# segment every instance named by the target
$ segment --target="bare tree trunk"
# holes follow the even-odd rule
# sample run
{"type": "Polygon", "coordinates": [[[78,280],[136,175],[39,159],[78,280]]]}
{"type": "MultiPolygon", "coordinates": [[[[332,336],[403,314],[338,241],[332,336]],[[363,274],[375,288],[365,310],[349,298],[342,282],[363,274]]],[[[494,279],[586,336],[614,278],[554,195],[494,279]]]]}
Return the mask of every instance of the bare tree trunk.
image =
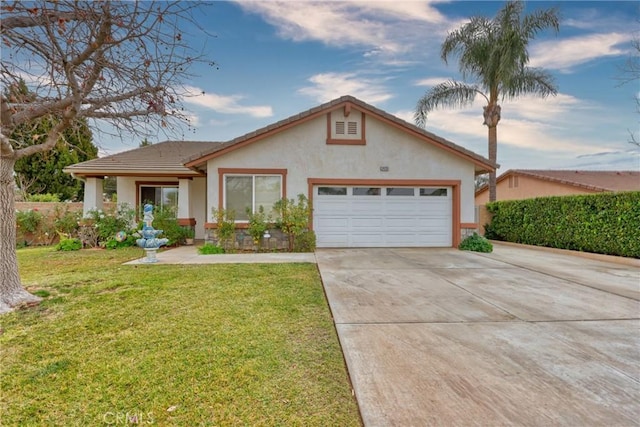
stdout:
{"type": "Polygon", "coordinates": [[[29,293],[23,289],[19,276],[16,252],[16,225],[13,170],[15,158],[1,155],[0,160],[0,314],[8,312],[21,305],[38,302],[42,299],[29,293]]]}

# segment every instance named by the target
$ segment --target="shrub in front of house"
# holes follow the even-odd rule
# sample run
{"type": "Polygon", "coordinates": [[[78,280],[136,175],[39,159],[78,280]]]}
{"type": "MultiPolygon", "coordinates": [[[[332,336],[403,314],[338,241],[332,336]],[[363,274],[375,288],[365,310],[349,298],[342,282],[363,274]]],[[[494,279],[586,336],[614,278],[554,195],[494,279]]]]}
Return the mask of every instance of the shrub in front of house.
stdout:
{"type": "Polygon", "coordinates": [[[492,215],[492,220],[486,227],[486,236],[493,239],[526,244],[613,255],[640,258],[640,191],[570,196],[537,198],[532,199],[494,202],[487,204],[487,209],[492,215]]]}
{"type": "Polygon", "coordinates": [[[275,203],[274,209],[277,214],[275,222],[275,226],[280,229],[284,233],[288,235],[288,248],[290,252],[294,251],[296,247],[296,241],[300,239],[303,234],[309,232],[309,220],[311,212],[311,207],[306,196],[299,193],[297,200],[284,198],[275,203]]]}
{"type": "Polygon", "coordinates": [[[493,245],[486,238],[481,236],[474,232],[473,235],[467,237],[460,243],[458,248],[461,250],[480,252],[485,253],[489,253],[493,251],[493,245]]]}
{"type": "MultiPolygon", "coordinates": [[[[96,241],[82,241],[86,246],[98,246],[105,247],[108,241],[115,239],[116,234],[121,231],[129,232],[133,232],[132,227],[135,223],[135,211],[126,204],[120,204],[115,209],[103,210],[90,210],[86,218],[82,222],[84,227],[93,228],[95,231],[95,237],[96,241]]],[[[85,236],[87,230],[84,230],[83,236],[85,236]]]]}
{"type": "Polygon", "coordinates": [[[82,249],[82,242],[77,238],[62,238],[56,246],[56,251],[76,251],[82,249]]]}
{"type": "Polygon", "coordinates": [[[262,244],[265,232],[271,227],[271,217],[264,211],[264,207],[260,204],[258,211],[254,213],[250,208],[247,208],[246,212],[249,219],[248,224],[247,232],[251,237],[255,246],[258,251],[262,248],[262,244]]]}
{"type": "Polygon", "coordinates": [[[52,208],[46,208],[42,210],[34,209],[16,210],[16,241],[18,247],[41,245],[50,245],[56,242],[58,236],[63,235],[70,237],[77,237],[81,212],[70,210],[67,204],[63,203],[51,203],[52,208]]]}
{"type": "Polygon", "coordinates": [[[202,255],[222,254],[225,252],[223,248],[219,246],[215,245],[211,243],[207,243],[202,246],[198,248],[198,253],[202,255]]]}
{"type": "Polygon", "coordinates": [[[16,243],[17,247],[21,247],[43,245],[50,245],[56,237],[55,230],[52,218],[36,209],[29,209],[22,211],[16,211],[16,243]]]}
{"type": "Polygon", "coordinates": [[[296,238],[294,242],[294,252],[314,252],[316,248],[316,236],[314,230],[306,230],[299,234],[296,238]]]}
{"type": "Polygon", "coordinates": [[[161,211],[154,211],[154,219],[152,225],[154,229],[163,231],[158,237],[167,238],[168,240],[167,246],[174,246],[184,244],[186,240],[185,234],[186,236],[185,228],[178,223],[175,213],[168,209],[161,211]]]}
{"type": "Polygon", "coordinates": [[[42,202],[55,203],[60,202],[60,197],[56,194],[46,193],[44,194],[37,194],[29,195],[27,198],[28,201],[33,202],[42,202]]]}

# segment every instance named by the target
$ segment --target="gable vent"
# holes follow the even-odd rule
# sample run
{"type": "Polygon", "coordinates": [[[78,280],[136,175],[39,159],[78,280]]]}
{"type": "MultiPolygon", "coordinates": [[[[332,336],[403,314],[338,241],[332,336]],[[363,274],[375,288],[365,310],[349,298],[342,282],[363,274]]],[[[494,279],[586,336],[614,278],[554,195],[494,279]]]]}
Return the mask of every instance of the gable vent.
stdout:
{"type": "Polygon", "coordinates": [[[349,121],[348,124],[347,131],[349,135],[357,135],[358,131],[357,122],[353,121],[349,121]]]}
{"type": "Polygon", "coordinates": [[[335,124],[335,133],[338,135],[344,135],[345,133],[345,122],[343,121],[337,121],[335,124]]]}

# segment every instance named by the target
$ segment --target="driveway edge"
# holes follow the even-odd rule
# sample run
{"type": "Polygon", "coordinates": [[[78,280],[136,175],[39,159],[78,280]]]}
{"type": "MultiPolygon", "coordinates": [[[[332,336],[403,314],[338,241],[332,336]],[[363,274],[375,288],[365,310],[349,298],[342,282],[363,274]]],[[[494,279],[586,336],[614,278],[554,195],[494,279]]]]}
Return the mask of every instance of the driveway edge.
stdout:
{"type": "Polygon", "coordinates": [[[540,246],[494,240],[490,240],[493,245],[518,247],[554,253],[570,255],[593,260],[608,262],[635,267],[640,267],[640,259],[609,255],[586,252],[540,246]]]}

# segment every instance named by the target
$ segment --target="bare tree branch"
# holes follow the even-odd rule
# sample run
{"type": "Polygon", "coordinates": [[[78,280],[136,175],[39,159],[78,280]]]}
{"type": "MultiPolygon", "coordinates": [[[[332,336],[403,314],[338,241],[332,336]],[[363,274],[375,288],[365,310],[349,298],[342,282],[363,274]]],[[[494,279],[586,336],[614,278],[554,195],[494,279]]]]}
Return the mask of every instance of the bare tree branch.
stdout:
{"type": "MultiPolygon", "coordinates": [[[[70,0],[40,1],[27,3],[18,1],[3,4],[0,22],[0,33],[5,46],[1,67],[1,85],[8,89],[23,79],[36,96],[28,101],[2,96],[1,132],[7,136],[15,127],[50,114],[60,117],[73,113],[75,118],[88,118],[108,121],[117,128],[137,133],[151,125],[163,132],[189,124],[180,105],[184,91],[183,84],[190,76],[188,68],[196,62],[205,62],[203,57],[191,48],[183,38],[181,24],[192,22],[191,13],[198,4],[189,2],[78,2],[70,0]],[[144,120],[145,127],[135,125],[138,120],[144,120]]],[[[15,156],[28,155],[26,151],[16,150],[15,156]]],[[[50,144],[44,143],[43,151],[50,148],[50,144]]]]}

